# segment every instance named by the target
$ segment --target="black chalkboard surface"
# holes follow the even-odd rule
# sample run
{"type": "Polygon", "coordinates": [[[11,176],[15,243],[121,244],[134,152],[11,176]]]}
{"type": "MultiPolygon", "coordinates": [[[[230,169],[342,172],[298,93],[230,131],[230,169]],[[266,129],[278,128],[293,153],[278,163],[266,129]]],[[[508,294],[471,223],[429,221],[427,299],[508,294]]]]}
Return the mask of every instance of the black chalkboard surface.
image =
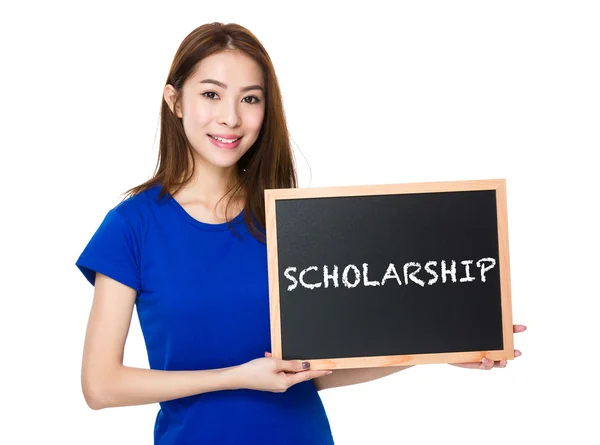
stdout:
{"type": "Polygon", "coordinates": [[[485,356],[493,360],[513,359],[512,323],[509,272],[505,180],[483,180],[370,186],[269,190],[265,191],[269,265],[272,353],[277,358],[309,360],[313,369],[325,369],[477,361],[485,356]]]}

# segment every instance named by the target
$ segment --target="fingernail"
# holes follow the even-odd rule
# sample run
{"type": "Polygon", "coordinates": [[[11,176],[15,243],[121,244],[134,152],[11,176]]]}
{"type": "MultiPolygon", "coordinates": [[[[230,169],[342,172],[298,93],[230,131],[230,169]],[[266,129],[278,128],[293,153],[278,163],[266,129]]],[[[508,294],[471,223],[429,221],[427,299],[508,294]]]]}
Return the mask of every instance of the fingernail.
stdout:
{"type": "Polygon", "coordinates": [[[333,371],[330,371],[325,374],[325,375],[329,375],[332,374],[333,371]]]}
{"type": "Polygon", "coordinates": [[[309,369],[310,367],[310,363],[308,362],[302,362],[302,369],[309,369]]]}
{"type": "Polygon", "coordinates": [[[490,360],[486,358],[485,357],[482,361],[484,365],[488,365],[490,364],[490,360]]]}

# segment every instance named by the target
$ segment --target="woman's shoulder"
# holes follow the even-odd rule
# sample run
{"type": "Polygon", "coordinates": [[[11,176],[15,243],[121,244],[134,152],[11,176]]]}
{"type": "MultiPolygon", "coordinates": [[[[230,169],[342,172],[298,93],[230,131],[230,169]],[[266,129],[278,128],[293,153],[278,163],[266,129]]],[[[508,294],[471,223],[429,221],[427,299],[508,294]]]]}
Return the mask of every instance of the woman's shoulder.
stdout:
{"type": "Polygon", "coordinates": [[[131,196],[126,197],[111,210],[121,214],[124,216],[130,216],[142,214],[149,211],[154,207],[169,199],[168,194],[161,199],[159,197],[161,186],[157,185],[150,187],[131,196]]]}
{"type": "Polygon", "coordinates": [[[153,186],[130,196],[126,197],[108,211],[107,217],[112,216],[112,220],[121,220],[120,224],[124,223],[132,229],[141,229],[147,226],[147,224],[153,220],[156,215],[160,210],[160,206],[168,200],[168,195],[163,199],[159,199],[160,186],[153,186]]]}

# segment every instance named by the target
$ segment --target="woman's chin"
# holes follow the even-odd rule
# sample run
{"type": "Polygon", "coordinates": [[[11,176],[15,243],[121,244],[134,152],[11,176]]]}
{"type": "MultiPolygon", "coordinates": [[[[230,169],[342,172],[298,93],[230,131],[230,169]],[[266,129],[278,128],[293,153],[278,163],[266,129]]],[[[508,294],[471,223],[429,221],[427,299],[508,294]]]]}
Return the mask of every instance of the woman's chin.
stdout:
{"type": "Polygon", "coordinates": [[[234,157],[232,152],[229,156],[202,156],[201,154],[197,154],[196,158],[197,164],[209,166],[215,168],[226,169],[230,169],[235,166],[241,157],[242,156],[236,155],[234,157]]]}

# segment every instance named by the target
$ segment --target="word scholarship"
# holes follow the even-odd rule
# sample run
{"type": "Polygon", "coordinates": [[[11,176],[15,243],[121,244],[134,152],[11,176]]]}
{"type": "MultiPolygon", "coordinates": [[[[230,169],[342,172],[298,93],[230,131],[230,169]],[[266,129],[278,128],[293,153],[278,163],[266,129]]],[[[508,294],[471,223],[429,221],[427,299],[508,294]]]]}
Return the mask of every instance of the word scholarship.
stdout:
{"type": "MultiPolygon", "coordinates": [[[[361,269],[352,263],[345,266],[341,274],[341,284],[347,288],[355,288],[360,285],[367,287],[384,286],[388,281],[396,283],[400,286],[413,283],[422,287],[434,285],[438,283],[463,283],[477,281],[486,282],[486,274],[496,266],[496,259],[489,257],[476,260],[463,260],[459,263],[463,266],[457,269],[457,261],[453,260],[448,263],[443,259],[438,267],[438,261],[428,261],[423,265],[418,262],[406,262],[400,269],[400,275],[394,263],[389,264],[381,280],[370,280],[369,275],[369,263],[363,263],[361,269]],[[473,264],[476,271],[472,273],[473,264]]],[[[333,265],[331,271],[327,265],[320,266],[310,266],[303,269],[298,273],[298,268],[293,266],[287,267],[284,271],[284,276],[289,282],[287,289],[288,293],[302,288],[314,290],[322,287],[326,289],[332,286],[336,288],[340,287],[340,274],[338,265],[333,265]]]]}

